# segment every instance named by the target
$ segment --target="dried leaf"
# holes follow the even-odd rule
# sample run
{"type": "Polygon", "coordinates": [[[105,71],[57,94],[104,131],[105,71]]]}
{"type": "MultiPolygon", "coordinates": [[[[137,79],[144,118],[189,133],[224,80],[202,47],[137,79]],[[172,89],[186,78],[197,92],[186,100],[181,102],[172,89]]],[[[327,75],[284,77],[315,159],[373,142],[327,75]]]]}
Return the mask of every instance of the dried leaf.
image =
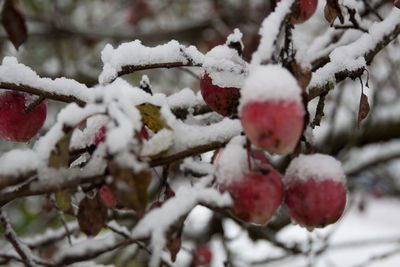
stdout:
{"type": "Polygon", "coordinates": [[[59,208],[66,213],[72,214],[73,210],[72,211],[71,199],[71,195],[70,188],[69,190],[68,188],[61,191],[59,191],[55,193],[55,197],[56,203],[59,208]]]}
{"type": "Polygon", "coordinates": [[[172,225],[167,233],[167,241],[168,239],[167,245],[166,245],[171,254],[171,259],[174,263],[176,259],[176,256],[180,250],[181,246],[181,237],[183,229],[184,223],[187,217],[187,213],[186,215],[181,216],[177,222],[173,225],[172,225]]]}
{"type": "Polygon", "coordinates": [[[3,6],[1,13],[1,22],[7,33],[9,39],[18,51],[19,46],[25,42],[27,38],[27,30],[24,15],[21,8],[19,0],[5,0],[3,6]]]}
{"type": "Polygon", "coordinates": [[[162,115],[160,111],[161,107],[153,105],[149,103],[143,103],[143,104],[136,106],[139,110],[141,114],[142,118],[142,122],[150,129],[154,132],[156,133],[162,129],[165,128],[169,129],[170,128],[167,124],[162,115]]]}
{"type": "Polygon", "coordinates": [[[363,93],[362,93],[360,101],[358,117],[358,128],[360,129],[361,122],[366,118],[370,110],[370,107],[368,101],[368,97],[363,93]]]}
{"type": "Polygon", "coordinates": [[[174,262],[175,262],[176,258],[176,256],[179,252],[181,247],[181,237],[179,236],[180,237],[175,237],[168,240],[167,245],[168,250],[170,251],[171,257],[171,261],[174,262]]]}
{"type": "Polygon", "coordinates": [[[394,3],[395,7],[399,8],[400,10],[400,0],[395,0],[394,3]]]}
{"type": "Polygon", "coordinates": [[[114,207],[117,205],[117,201],[111,190],[107,185],[104,185],[100,188],[99,193],[100,198],[107,207],[114,207]]]}
{"type": "Polygon", "coordinates": [[[74,129],[72,128],[65,128],[64,131],[66,134],[59,140],[55,146],[55,148],[51,151],[49,159],[49,167],[57,168],[68,167],[70,158],[69,148],[71,136],[74,129]]]}
{"type": "Polygon", "coordinates": [[[136,211],[138,217],[142,217],[144,214],[148,200],[148,194],[147,190],[150,183],[151,177],[149,170],[144,170],[139,173],[134,173],[131,169],[127,168],[122,168],[110,161],[109,166],[110,172],[114,179],[111,185],[110,183],[110,188],[116,198],[118,204],[124,207],[132,209],[136,211]]]}
{"type": "Polygon", "coordinates": [[[338,2],[338,0],[327,0],[327,2],[324,9],[324,15],[326,20],[330,23],[331,27],[332,27],[335,20],[338,17],[341,23],[343,24],[344,22],[344,17],[342,14],[342,12],[338,2]]]}
{"type": "Polygon", "coordinates": [[[79,203],[79,208],[77,217],[80,228],[86,235],[90,236],[94,236],[98,234],[102,227],[106,224],[107,218],[107,208],[97,196],[93,199],[86,197],[79,203]]]}

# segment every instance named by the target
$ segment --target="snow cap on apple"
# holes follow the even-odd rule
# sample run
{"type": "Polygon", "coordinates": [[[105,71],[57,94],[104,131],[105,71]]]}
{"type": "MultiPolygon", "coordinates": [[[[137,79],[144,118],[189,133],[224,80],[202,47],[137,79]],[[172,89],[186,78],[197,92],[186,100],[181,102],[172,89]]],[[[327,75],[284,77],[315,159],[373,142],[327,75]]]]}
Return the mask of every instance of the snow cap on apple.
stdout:
{"type": "Polygon", "coordinates": [[[258,154],[255,160],[250,157],[253,168],[249,169],[247,153],[245,146],[246,138],[243,136],[237,136],[231,140],[223,151],[218,161],[216,174],[220,192],[229,192],[233,200],[233,205],[229,208],[234,216],[244,221],[257,224],[264,225],[272,218],[281,204],[283,199],[283,185],[280,175],[271,165],[267,164],[265,160],[260,160],[258,154]]]}
{"type": "Polygon", "coordinates": [[[225,116],[229,116],[236,113],[240,95],[239,91],[242,86],[247,74],[247,66],[245,61],[241,57],[237,49],[230,47],[230,44],[237,44],[242,47],[241,39],[242,35],[239,30],[235,29],[234,33],[228,36],[226,44],[217,46],[208,52],[205,56],[203,64],[203,71],[201,75],[200,86],[202,95],[205,102],[215,111],[225,116]]]}
{"type": "Polygon", "coordinates": [[[312,230],[317,227],[323,227],[329,224],[335,223],[341,216],[345,208],[346,202],[346,178],[341,163],[331,156],[322,154],[315,154],[311,155],[300,155],[291,161],[284,178],[285,190],[285,203],[290,217],[300,225],[312,230]]]}
{"type": "Polygon", "coordinates": [[[239,113],[244,131],[254,145],[271,153],[282,154],[282,155],[292,153],[302,133],[304,120],[304,107],[302,103],[301,90],[294,76],[286,69],[278,65],[263,65],[253,67],[250,71],[249,77],[246,80],[241,91],[241,95],[239,109],[239,113]]]}
{"type": "Polygon", "coordinates": [[[28,107],[39,97],[31,94],[11,91],[1,90],[0,95],[0,138],[9,141],[24,142],[28,142],[32,137],[36,135],[43,125],[47,114],[47,103],[45,100],[39,104],[30,111],[26,112],[28,107]]]}

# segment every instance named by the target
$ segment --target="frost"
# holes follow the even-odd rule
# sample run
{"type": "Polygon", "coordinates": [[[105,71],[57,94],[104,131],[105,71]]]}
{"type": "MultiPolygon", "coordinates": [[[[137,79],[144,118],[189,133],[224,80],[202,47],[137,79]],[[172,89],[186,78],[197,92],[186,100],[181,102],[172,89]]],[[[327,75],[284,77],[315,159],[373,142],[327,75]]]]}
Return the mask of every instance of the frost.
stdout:
{"type": "Polygon", "coordinates": [[[236,136],[227,144],[218,160],[216,174],[217,180],[219,184],[229,184],[235,181],[237,181],[243,178],[245,173],[249,170],[247,158],[247,151],[245,148],[246,140],[246,136],[236,136]]]}
{"type": "Polygon", "coordinates": [[[246,80],[242,90],[241,91],[241,95],[239,109],[240,111],[248,102],[261,102],[271,100],[285,100],[294,101],[301,104],[301,90],[294,76],[286,69],[277,65],[264,65],[262,66],[255,66],[251,68],[249,76],[246,80]]]}
{"type": "Polygon", "coordinates": [[[346,178],[342,166],[341,162],[340,162],[331,156],[317,153],[318,154],[306,155],[301,154],[296,158],[292,160],[287,169],[284,179],[285,184],[296,181],[305,181],[309,179],[313,179],[317,181],[332,180],[344,184],[346,183],[346,178]]]}

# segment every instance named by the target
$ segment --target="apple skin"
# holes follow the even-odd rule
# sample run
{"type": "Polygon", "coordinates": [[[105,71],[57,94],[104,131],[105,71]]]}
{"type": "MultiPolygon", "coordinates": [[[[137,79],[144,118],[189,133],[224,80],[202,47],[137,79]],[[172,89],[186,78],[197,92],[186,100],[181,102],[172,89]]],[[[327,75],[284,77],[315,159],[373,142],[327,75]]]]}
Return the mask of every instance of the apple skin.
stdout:
{"type": "Polygon", "coordinates": [[[346,189],[344,185],[331,179],[320,181],[311,178],[306,180],[300,180],[292,181],[285,185],[285,204],[290,217],[300,225],[305,227],[310,230],[328,225],[336,222],[342,215],[346,205],[346,189]]]}
{"type": "Polygon", "coordinates": [[[219,189],[222,192],[229,192],[233,200],[233,206],[231,207],[231,211],[234,216],[246,222],[262,225],[266,225],[268,221],[272,218],[280,206],[283,200],[283,195],[284,187],[279,173],[270,166],[264,166],[258,171],[251,171],[242,178],[227,185],[220,185],[219,189]]]}
{"type": "Polygon", "coordinates": [[[293,152],[300,137],[303,129],[304,119],[304,108],[302,104],[294,101],[284,100],[268,100],[261,102],[249,102],[241,109],[240,116],[244,132],[254,145],[271,153],[273,153],[285,155],[293,152]]]}
{"type": "Polygon", "coordinates": [[[230,116],[236,114],[240,96],[239,88],[233,87],[221,87],[213,84],[210,76],[206,73],[204,73],[201,78],[200,83],[201,93],[204,100],[207,104],[209,106],[215,111],[220,114],[224,116],[230,116]]]}
{"type": "Polygon", "coordinates": [[[193,265],[196,266],[206,266],[210,264],[212,257],[212,253],[210,249],[208,247],[204,246],[200,246],[196,248],[193,259],[193,265]]]}
{"type": "Polygon", "coordinates": [[[25,142],[29,142],[32,137],[36,135],[43,125],[47,114],[47,102],[43,101],[30,112],[26,115],[25,111],[28,105],[29,95],[24,93],[8,91],[6,92],[0,93],[0,138],[8,141],[25,142]]]}

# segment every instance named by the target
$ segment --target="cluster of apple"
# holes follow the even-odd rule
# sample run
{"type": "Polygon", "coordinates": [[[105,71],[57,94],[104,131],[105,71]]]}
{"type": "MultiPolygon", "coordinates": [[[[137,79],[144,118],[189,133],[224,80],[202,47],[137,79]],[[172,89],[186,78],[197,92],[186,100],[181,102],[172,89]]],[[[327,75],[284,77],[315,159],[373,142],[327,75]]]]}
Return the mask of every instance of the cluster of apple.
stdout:
{"type": "Polygon", "coordinates": [[[0,90],[0,138],[8,141],[25,142],[29,142],[32,137],[36,135],[43,125],[47,114],[47,101],[38,102],[38,97],[27,93],[17,92],[16,91],[0,90]]]}
{"type": "MultiPolygon", "coordinates": [[[[232,139],[219,157],[217,164],[217,180],[221,192],[229,192],[233,200],[231,211],[237,218],[247,222],[264,225],[275,215],[283,200],[291,219],[310,230],[336,222],[344,211],[346,200],[345,176],[340,163],[331,156],[319,154],[307,155],[301,155],[292,160],[286,171],[283,179],[270,163],[265,153],[284,155],[293,153],[298,144],[304,128],[304,118],[305,110],[301,95],[301,90],[297,81],[291,73],[282,66],[272,65],[251,66],[242,87],[221,86],[222,82],[214,83],[209,72],[209,67],[204,69],[200,84],[201,92],[206,103],[215,111],[225,116],[239,115],[244,132],[251,144],[261,150],[256,150],[249,145],[245,145],[244,137],[232,139]]],[[[297,23],[305,22],[315,11],[318,1],[310,0],[301,0],[298,9],[292,14],[291,23],[297,23]]],[[[230,56],[231,62],[234,57],[230,56]]]]}

